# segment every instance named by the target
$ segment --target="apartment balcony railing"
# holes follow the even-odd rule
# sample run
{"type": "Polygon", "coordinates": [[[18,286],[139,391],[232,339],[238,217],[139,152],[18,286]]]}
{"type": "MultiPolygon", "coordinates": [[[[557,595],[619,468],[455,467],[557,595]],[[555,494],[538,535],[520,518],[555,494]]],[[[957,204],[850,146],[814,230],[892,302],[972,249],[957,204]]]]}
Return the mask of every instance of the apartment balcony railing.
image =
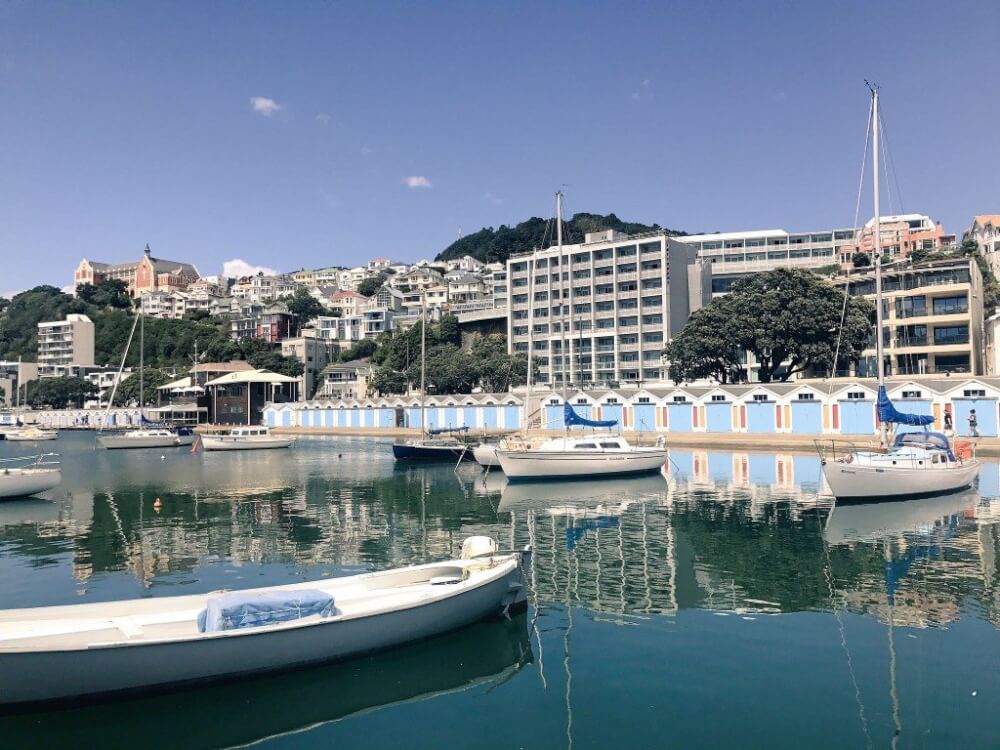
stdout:
{"type": "Polygon", "coordinates": [[[965,333],[966,334],[958,334],[934,336],[934,344],[937,346],[944,346],[968,344],[970,339],[969,334],[965,333]]]}

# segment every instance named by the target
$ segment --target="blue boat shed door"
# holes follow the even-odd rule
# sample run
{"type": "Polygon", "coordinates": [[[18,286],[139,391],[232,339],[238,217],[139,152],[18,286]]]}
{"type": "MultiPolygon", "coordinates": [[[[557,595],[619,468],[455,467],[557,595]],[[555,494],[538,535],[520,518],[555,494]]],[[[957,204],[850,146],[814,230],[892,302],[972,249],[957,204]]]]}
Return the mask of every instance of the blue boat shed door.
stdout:
{"type": "Polygon", "coordinates": [[[706,403],[707,432],[732,432],[732,405],[729,401],[721,402],[716,401],[706,403]]]}
{"type": "Polygon", "coordinates": [[[800,400],[791,402],[792,422],[792,433],[817,434],[822,434],[822,405],[820,401],[804,400],[800,400]]]}
{"type": "Polygon", "coordinates": [[[858,434],[871,435],[875,433],[874,407],[874,401],[865,399],[849,399],[839,401],[840,422],[842,434],[858,434]]]}
{"type": "Polygon", "coordinates": [[[997,400],[988,398],[955,398],[953,402],[953,413],[955,434],[963,436],[969,435],[969,427],[968,418],[972,410],[975,409],[980,436],[998,436],[997,400]]]}

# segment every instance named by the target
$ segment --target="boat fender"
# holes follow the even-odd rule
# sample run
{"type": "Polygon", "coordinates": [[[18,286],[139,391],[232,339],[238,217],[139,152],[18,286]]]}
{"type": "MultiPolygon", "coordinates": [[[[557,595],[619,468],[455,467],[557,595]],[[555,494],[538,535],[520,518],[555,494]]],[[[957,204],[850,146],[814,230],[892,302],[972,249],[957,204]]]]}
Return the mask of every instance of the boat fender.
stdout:
{"type": "Polygon", "coordinates": [[[478,557],[492,555],[498,552],[499,546],[495,540],[486,536],[473,536],[465,539],[462,545],[461,559],[468,560],[478,557]]]}

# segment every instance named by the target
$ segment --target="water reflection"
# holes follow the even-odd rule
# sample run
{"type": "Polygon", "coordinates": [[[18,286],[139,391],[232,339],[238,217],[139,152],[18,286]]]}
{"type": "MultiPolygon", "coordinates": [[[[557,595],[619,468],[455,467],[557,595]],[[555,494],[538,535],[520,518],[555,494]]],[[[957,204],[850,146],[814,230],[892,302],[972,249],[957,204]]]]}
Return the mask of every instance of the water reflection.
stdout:
{"type": "Polygon", "coordinates": [[[333,721],[406,702],[430,700],[456,691],[495,689],[533,660],[524,613],[511,619],[481,623],[452,634],[367,658],[238,683],[145,697],[127,701],[2,717],[3,744],[6,749],[51,747],[132,748],[140,741],[143,748],[229,748],[284,737],[306,730],[314,731],[333,721]]]}
{"type": "MultiPolygon", "coordinates": [[[[304,439],[292,450],[267,454],[95,453],[88,435],[60,439],[67,484],[43,500],[0,504],[0,602],[16,606],[246,587],[423,561],[454,555],[469,534],[489,534],[512,546],[532,545],[530,612],[514,647],[495,651],[525,654],[528,638],[537,659],[517,675],[518,689],[490,692],[490,704],[516,713],[545,738],[540,746],[563,746],[586,737],[593,746],[615,742],[611,726],[636,747],[652,744],[654,728],[673,710],[678,714],[668,727],[682,746],[740,745],[741,727],[766,724],[768,744],[793,747],[817,728],[815,722],[796,736],[782,707],[793,694],[833,694],[825,704],[831,746],[879,744],[880,737],[932,727],[950,742],[922,739],[927,746],[965,746],[992,730],[988,702],[970,708],[948,691],[951,685],[1000,688],[991,665],[1000,656],[997,555],[1000,544],[1000,473],[996,464],[985,464],[979,491],[902,503],[837,508],[825,493],[818,458],[806,455],[673,450],[664,475],[614,481],[507,485],[501,473],[483,474],[474,466],[395,467],[387,442],[364,439],[304,439]],[[661,713],[634,719],[646,703],[609,694],[606,684],[635,686],[661,713]],[[695,731],[682,718],[705,710],[710,702],[728,715],[695,731]],[[943,726],[926,707],[939,704],[970,718],[961,728],[943,726]],[[627,726],[611,723],[615,710],[630,717],[627,726]],[[743,693],[732,671],[749,675],[743,693]],[[757,713],[740,712],[741,700],[757,713]]],[[[248,687],[210,693],[219,712],[255,713],[245,734],[229,743],[261,738],[355,712],[336,702],[324,717],[287,707],[287,725],[244,708],[259,705],[248,687]]],[[[431,654],[412,669],[458,670],[453,658],[431,654]]],[[[102,707],[73,729],[84,733],[120,714],[102,707]]],[[[365,680],[368,669],[343,667],[330,673],[365,680]]],[[[177,698],[176,710],[198,714],[200,703],[177,698]]],[[[371,706],[403,699],[371,692],[371,706]]],[[[514,726],[508,745],[531,744],[514,726]]],[[[425,744],[448,744],[436,727],[425,744]]],[[[155,704],[143,704],[152,721],[158,720],[155,704]]],[[[494,675],[517,660],[504,656],[494,675]]],[[[144,721],[126,716],[134,733],[144,721]]],[[[375,732],[357,716],[351,721],[375,732]]]]}

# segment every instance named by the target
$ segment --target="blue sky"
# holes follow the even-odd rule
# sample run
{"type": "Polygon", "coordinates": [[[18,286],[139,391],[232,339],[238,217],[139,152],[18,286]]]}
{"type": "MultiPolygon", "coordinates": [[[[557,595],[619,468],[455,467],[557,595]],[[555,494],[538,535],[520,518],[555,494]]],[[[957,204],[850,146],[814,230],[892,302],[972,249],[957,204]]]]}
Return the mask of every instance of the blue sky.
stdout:
{"type": "Polygon", "coordinates": [[[976,213],[1000,213],[1000,56],[997,51],[1000,3],[725,2],[659,3],[104,2],[64,3],[9,1],[0,7],[0,292],[42,283],[67,284],[80,257],[116,262],[137,258],[147,241],[158,256],[195,262],[203,274],[217,273],[232,259],[285,270],[333,264],[353,265],[378,254],[409,261],[435,254],[462,232],[552,213],[554,189],[564,188],[567,211],[615,212],[623,218],[698,232],[780,227],[793,231],[852,225],[868,104],[864,78],[880,81],[887,129],[901,188],[892,208],[929,214],[959,233],[976,213]]]}

